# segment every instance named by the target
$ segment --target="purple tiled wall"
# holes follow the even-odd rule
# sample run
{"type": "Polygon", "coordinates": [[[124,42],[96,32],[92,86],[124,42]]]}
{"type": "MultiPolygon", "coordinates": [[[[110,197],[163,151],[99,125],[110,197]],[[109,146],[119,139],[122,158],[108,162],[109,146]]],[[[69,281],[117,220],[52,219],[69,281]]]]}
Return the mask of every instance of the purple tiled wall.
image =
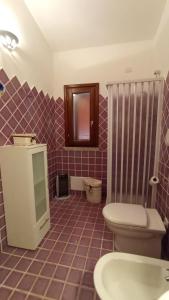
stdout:
{"type": "MultiPolygon", "coordinates": [[[[67,172],[73,176],[91,176],[103,180],[103,189],[105,192],[106,186],[107,154],[107,99],[100,96],[99,103],[99,151],[68,151],[64,150],[64,109],[63,100],[59,97],[55,102],[53,96],[51,99],[48,94],[44,95],[43,91],[38,92],[35,87],[30,88],[26,81],[22,86],[17,77],[9,78],[3,69],[0,69],[0,82],[5,83],[6,90],[4,95],[0,99],[0,146],[8,144],[11,144],[11,134],[15,132],[16,133],[35,132],[37,136],[37,143],[47,143],[48,149],[49,192],[51,200],[55,192],[55,182],[56,172],[60,171],[67,172]]],[[[6,231],[4,211],[2,185],[0,177],[0,248],[2,251],[2,243],[6,241],[6,231]]]]}
{"type": "Polygon", "coordinates": [[[166,216],[169,220],[169,147],[167,147],[165,143],[165,139],[166,133],[169,128],[169,72],[168,75],[165,81],[164,82],[163,103],[162,115],[161,134],[161,147],[160,151],[159,170],[159,176],[160,184],[158,185],[156,206],[158,210],[162,217],[166,216]]]}
{"type": "Polygon", "coordinates": [[[64,121],[64,102],[60,97],[56,101],[55,111],[56,121],[55,131],[56,139],[56,147],[57,151],[56,154],[56,158],[57,170],[63,172],[68,172],[72,176],[88,176],[100,179],[102,180],[103,188],[104,193],[106,188],[107,156],[107,99],[100,96],[99,99],[99,151],[68,151],[64,149],[65,142],[64,121]]]}
{"type": "MultiPolygon", "coordinates": [[[[56,173],[56,154],[55,135],[53,134],[55,129],[55,102],[53,98],[50,98],[48,94],[44,95],[43,91],[38,92],[35,87],[30,88],[26,81],[22,86],[17,77],[14,77],[10,80],[4,70],[0,68],[0,82],[4,84],[6,88],[4,95],[0,97],[0,146],[8,144],[11,144],[11,134],[15,132],[16,133],[34,132],[37,136],[37,143],[47,143],[48,151],[48,162],[49,180],[49,184],[50,198],[52,198],[54,191],[54,181],[56,173]]],[[[5,223],[3,202],[2,185],[0,181],[0,241],[4,240],[6,237],[5,223]]]]}

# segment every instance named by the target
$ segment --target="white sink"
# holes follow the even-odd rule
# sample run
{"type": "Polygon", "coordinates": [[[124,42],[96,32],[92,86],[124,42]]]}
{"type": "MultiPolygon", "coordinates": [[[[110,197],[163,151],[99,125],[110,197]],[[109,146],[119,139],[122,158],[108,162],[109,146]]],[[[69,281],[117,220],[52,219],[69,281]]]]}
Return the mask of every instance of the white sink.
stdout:
{"type": "Polygon", "coordinates": [[[152,258],[124,253],[114,252],[105,255],[99,259],[95,267],[94,274],[94,282],[96,290],[99,296],[103,300],[169,300],[169,281],[166,280],[167,275],[169,279],[169,262],[167,261],[152,258]]]}

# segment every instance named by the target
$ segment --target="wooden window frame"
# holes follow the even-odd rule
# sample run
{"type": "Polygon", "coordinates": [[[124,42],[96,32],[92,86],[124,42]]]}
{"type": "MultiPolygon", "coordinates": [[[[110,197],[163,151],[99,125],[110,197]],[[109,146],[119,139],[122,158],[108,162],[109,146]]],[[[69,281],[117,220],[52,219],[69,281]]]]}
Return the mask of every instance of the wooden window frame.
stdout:
{"type": "Polygon", "coordinates": [[[68,147],[98,147],[99,131],[99,83],[90,83],[88,84],[80,84],[68,85],[64,85],[64,97],[65,117],[65,146],[68,147]],[[90,140],[88,141],[82,141],[74,140],[73,137],[73,93],[90,93],[90,140]]]}

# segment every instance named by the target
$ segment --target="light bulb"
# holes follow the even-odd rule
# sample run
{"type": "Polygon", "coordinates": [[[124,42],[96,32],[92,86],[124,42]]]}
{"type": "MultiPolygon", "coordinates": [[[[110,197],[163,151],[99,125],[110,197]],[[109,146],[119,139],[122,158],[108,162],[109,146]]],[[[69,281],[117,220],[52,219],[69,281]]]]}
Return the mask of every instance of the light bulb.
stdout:
{"type": "Polygon", "coordinates": [[[4,47],[5,47],[10,50],[14,50],[17,46],[19,42],[19,39],[12,33],[8,31],[0,30],[0,41],[4,47]]]}

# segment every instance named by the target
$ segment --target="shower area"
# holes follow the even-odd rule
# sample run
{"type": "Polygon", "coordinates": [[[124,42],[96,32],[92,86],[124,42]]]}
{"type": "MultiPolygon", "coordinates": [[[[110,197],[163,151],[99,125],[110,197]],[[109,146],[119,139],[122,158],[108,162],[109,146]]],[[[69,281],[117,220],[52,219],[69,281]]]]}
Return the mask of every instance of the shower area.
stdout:
{"type": "Polygon", "coordinates": [[[160,132],[162,101],[162,96],[163,82],[161,78],[155,79],[121,82],[115,82],[107,85],[108,93],[108,147],[107,180],[107,203],[113,202],[117,202],[141,204],[148,207],[154,207],[156,198],[156,184],[150,185],[150,179],[154,176],[158,176],[158,165],[160,141],[160,132]]]}

